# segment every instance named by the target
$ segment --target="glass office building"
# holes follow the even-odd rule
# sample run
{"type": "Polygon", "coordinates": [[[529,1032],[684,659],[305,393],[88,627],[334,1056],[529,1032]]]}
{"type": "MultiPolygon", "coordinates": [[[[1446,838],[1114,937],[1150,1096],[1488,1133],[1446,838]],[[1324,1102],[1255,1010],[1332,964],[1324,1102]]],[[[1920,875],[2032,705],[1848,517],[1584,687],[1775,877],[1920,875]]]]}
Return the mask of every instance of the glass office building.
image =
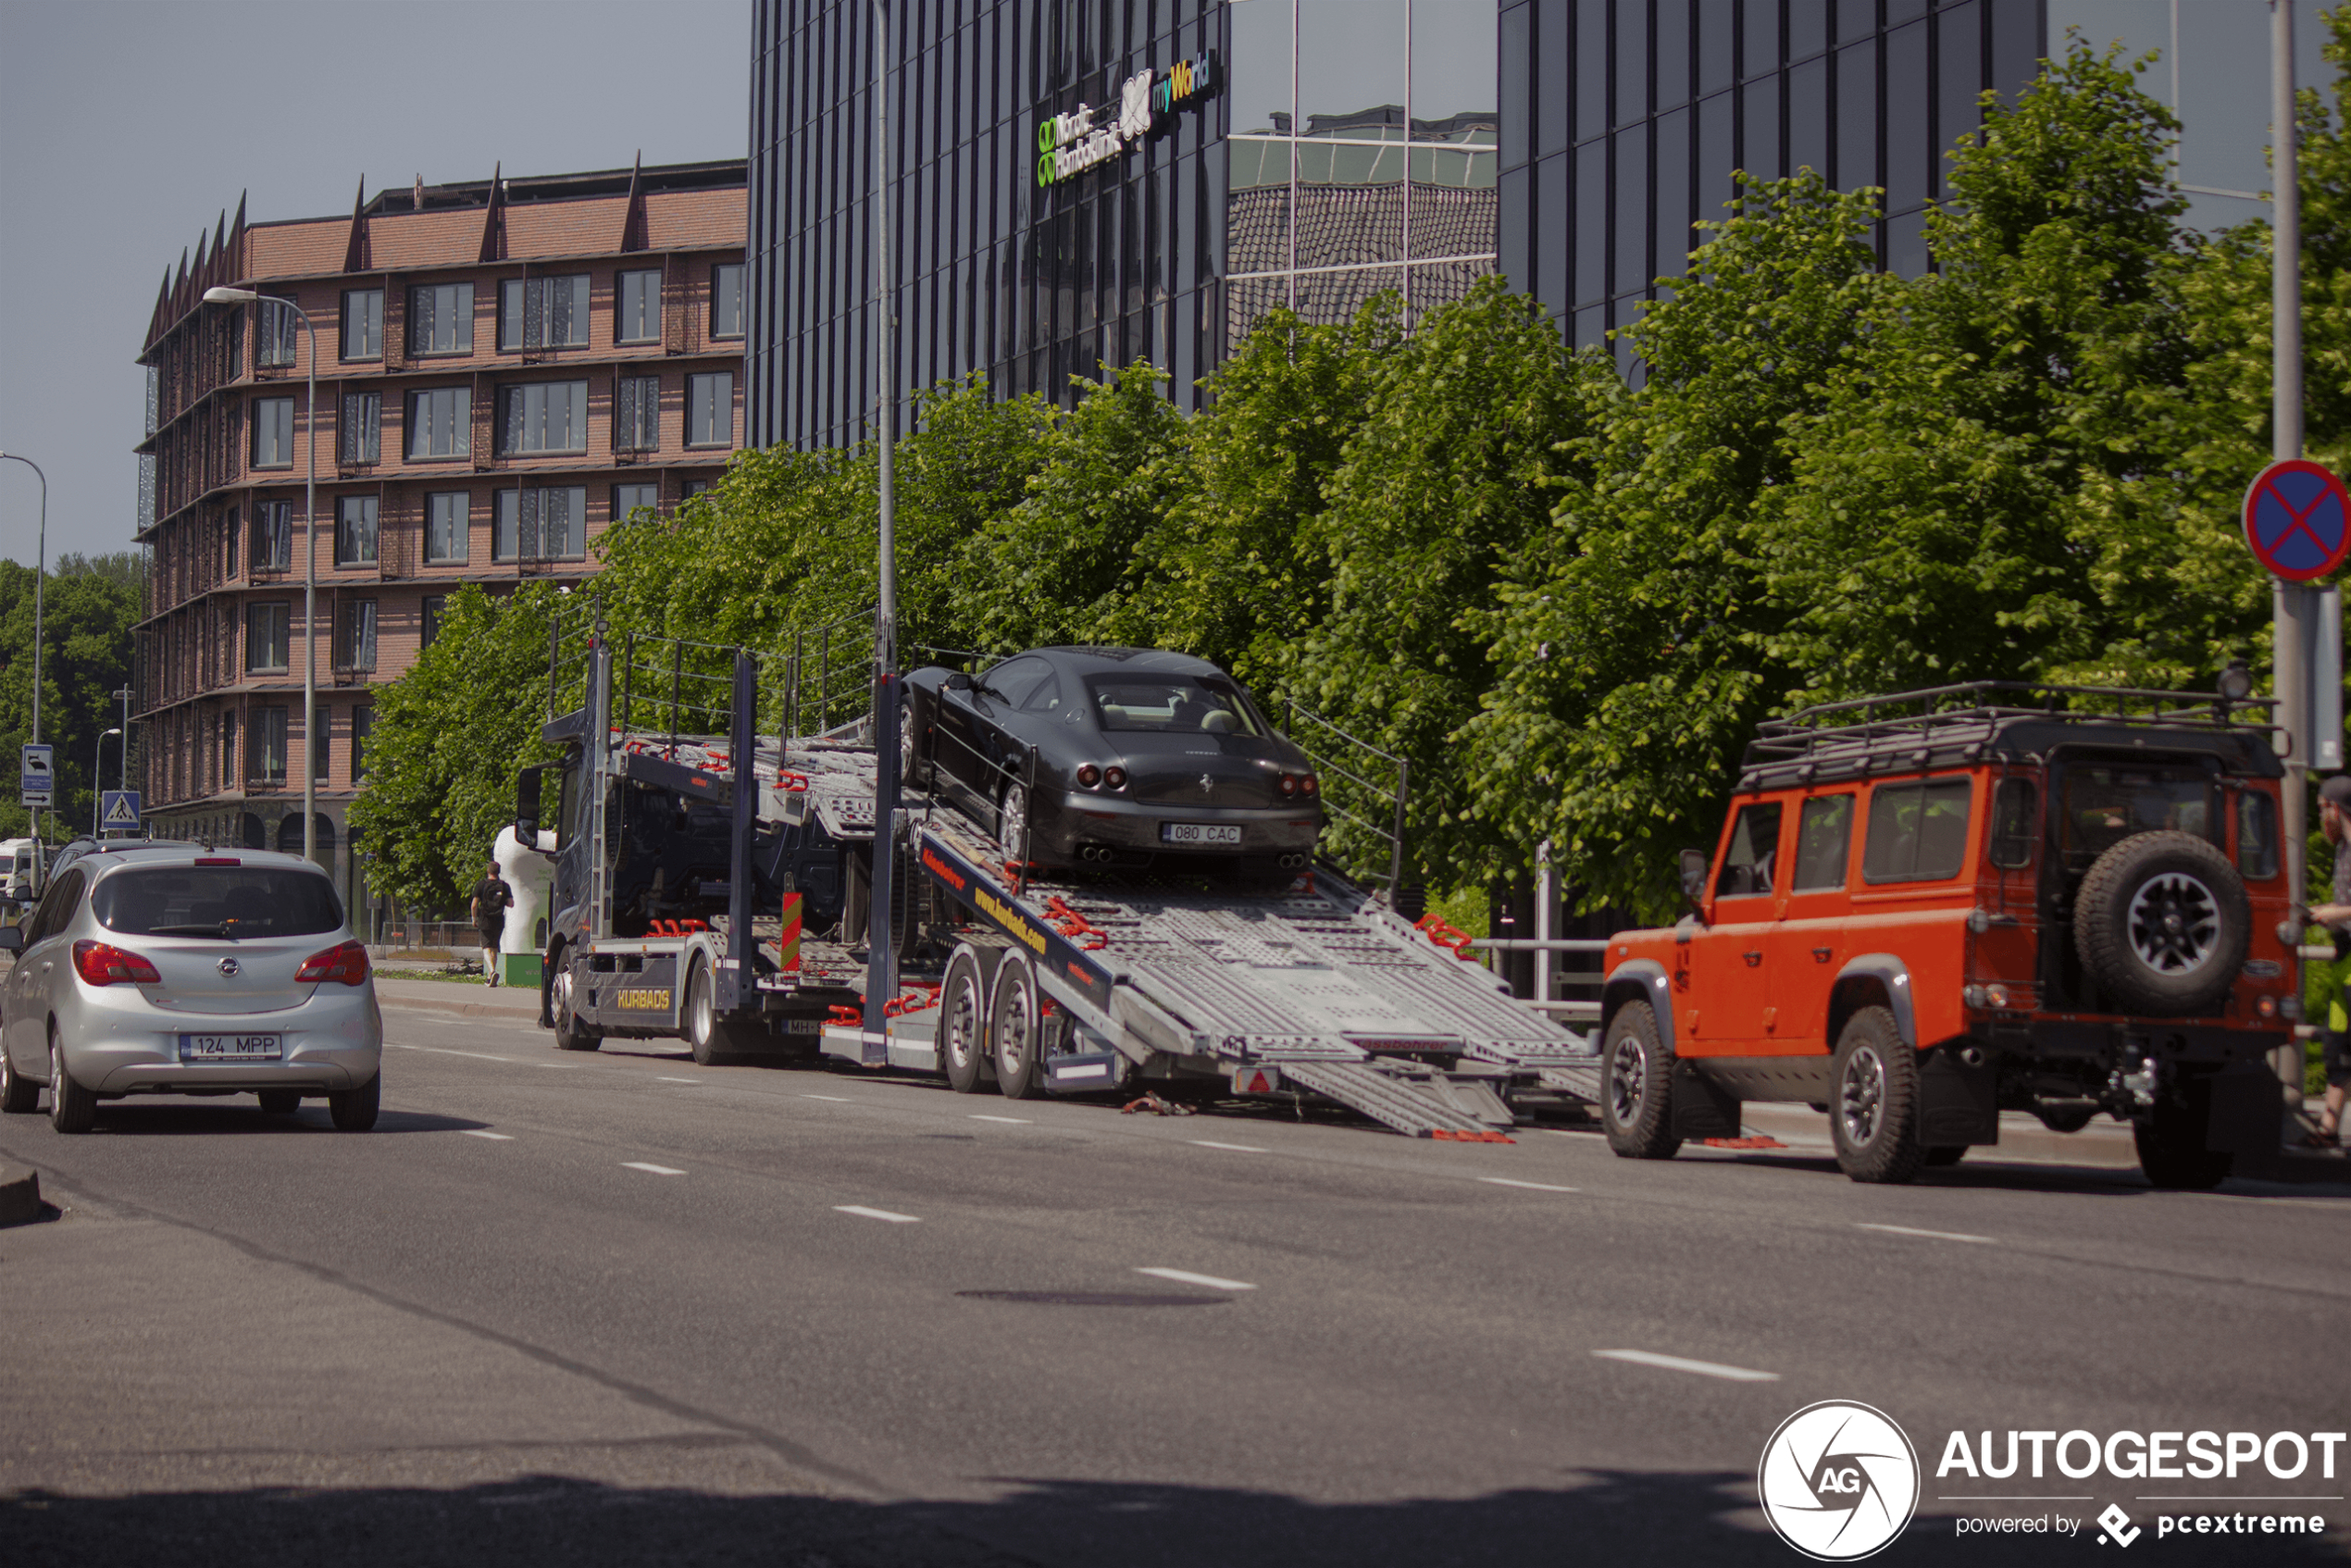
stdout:
{"type": "MultiPolygon", "coordinates": [[[[1549,307],[1579,345],[1628,323],[1702,236],[1692,225],[1723,217],[1735,168],[1773,178],[1810,166],[1839,187],[1885,187],[1880,260],[1903,274],[1925,268],[1924,207],[1941,193],[1950,143],[1977,125],[1981,93],[2019,91],[2074,27],[2089,41],[2165,52],[2142,83],[2186,120],[2182,171],[2208,224],[2261,216],[2268,114],[2265,0],[891,0],[889,238],[898,296],[898,392],[982,371],[999,394],[1067,395],[1070,378],[1144,359],[1168,369],[1180,404],[1266,309],[1286,305],[1315,322],[1347,318],[1378,290],[1397,291],[1413,317],[1498,269],[1549,307]]],[[[818,447],[856,441],[874,422],[872,0],[755,0],[746,427],[752,444],[818,447]]],[[[2319,80],[2316,19],[2301,21],[2301,81],[2319,80]]]]}

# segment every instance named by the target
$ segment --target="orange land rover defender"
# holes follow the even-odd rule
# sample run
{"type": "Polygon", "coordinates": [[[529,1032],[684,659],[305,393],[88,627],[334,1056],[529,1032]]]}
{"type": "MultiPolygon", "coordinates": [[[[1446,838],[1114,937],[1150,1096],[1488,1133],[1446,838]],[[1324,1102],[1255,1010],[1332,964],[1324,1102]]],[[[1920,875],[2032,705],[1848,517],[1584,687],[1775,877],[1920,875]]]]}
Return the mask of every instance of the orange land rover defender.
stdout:
{"type": "Polygon", "coordinates": [[[1989,682],[1814,707],[1764,725],[1749,747],[1715,852],[1685,851],[1681,872],[1691,912],[1673,929],[1627,932],[1611,940],[1603,1003],[1602,1123],[1618,1155],[1665,1159],[1686,1139],[1737,1135],[1742,1100],[1802,1101],[1828,1111],[1838,1164],[1855,1180],[1897,1182],[1997,1140],[1999,1110],[2030,1110],[2053,1130],[2077,1131],[2102,1111],[2132,1123],[2144,1173],[2158,1187],[2208,1188],[2227,1176],[2236,1153],[2277,1144],[2282,1099],[2266,1053],[2289,1041],[2298,1011],[2281,828],[2281,777],[2265,703],[2214,695],[1989,682]]]}

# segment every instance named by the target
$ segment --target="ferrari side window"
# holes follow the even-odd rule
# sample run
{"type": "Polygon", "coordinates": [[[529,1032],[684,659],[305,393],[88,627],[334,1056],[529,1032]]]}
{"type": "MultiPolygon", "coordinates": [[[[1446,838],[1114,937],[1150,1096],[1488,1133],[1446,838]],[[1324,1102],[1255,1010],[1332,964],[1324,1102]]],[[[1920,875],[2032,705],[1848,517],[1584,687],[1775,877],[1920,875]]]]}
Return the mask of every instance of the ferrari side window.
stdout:
{"type": "Polygon", "coordinates": [[[1064,705],[1060,680],[1049,666],[1044,676],[1018,703],[1022,711],[1050,715],[1060,712],[1064,705]]]}
{"type": "Polygon", "coordinates": [[[1026,707],[1039,684],[1051,685],[1052,667],[1040,658],[1021,657],[1009,660],[989,671],[981,678],[989,693],[1016,708],[1026,707]]]}

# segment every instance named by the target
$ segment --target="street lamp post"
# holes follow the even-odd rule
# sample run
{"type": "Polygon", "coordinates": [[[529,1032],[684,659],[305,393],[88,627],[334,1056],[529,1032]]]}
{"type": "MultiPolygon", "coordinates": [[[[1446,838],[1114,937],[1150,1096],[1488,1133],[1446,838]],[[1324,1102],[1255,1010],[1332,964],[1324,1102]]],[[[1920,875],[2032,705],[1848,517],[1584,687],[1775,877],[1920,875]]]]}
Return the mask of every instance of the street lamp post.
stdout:
{"type": "MultiPolygon", "coordinates": [[[[45,511],[46,491],[45,475],[37,464],[20,454],[0,452],[0,458],[23,462],[36,473],[41,484],[40,519],[37,547],[36,589],[31,739],[32,744],[40,744],[43,643],[43,592],[45,577],[45,511]]],[[[40,861],[39,836],[36,818],[29,811],[29,828],[35,841],[36,868],[40,861]]]]}
{"type": "MultiPolygon", "coordinates": [[[[93,799],[93,842],[102,841],[103,837],[101,813],[103,793],[100,768],[104,739],[109,736],[125,736],[125,730],[120,728],[109,728],[100,733],[93,743],[93,760],[92,778],[93,799]]],[[[127,739],[124,748],[127,753],[127,739]]]]}
{"type": "Polygon", "coordinates": [[[129,705],[132,691],[131,686],[128,682],[115,692],[113,696],[122,703],[122,732],[124,739],[119,756],[119,790],[128,792],[128,749],[131,722],[129,705]]]}
{"type": "Polygon", "coordinates": [[[305,858],[316,859],[315,749],[318,743],[316,709],[315,516],[316,450],[315,410],[317,357],[314,330],[306,314],[289,301],[263,295],[253,290],[217,286],[205,292],[205,304],[271,304],[286,309],[303,327],[308,350],[305,422],[305,442],[307,462],[305,516],[305,663],[304,688],[305,760],[304,767],[303,839],[305,858]]]}

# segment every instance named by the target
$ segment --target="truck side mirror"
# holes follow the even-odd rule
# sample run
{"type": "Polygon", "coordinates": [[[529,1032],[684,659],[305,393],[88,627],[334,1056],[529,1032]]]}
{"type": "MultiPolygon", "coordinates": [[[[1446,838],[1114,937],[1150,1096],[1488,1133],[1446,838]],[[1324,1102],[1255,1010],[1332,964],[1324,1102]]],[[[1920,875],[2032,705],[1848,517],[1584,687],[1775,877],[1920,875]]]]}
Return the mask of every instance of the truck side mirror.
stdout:
{"type": "Polygon", "coordinates": [[[1681,890],[1686,901],[1695,909],[1703,898],[1710,862],[1706,852],[1697,849],[1686,849],[1679,853],[1679,876],[1681,890]]]}
{"type": "Polygon", "coordinates": [[[541,781],[547,765],[539,765],[522,768],[516,776],[516,790],[513,829],[519,847],[536,851],[540,828],[541,781]]]}

